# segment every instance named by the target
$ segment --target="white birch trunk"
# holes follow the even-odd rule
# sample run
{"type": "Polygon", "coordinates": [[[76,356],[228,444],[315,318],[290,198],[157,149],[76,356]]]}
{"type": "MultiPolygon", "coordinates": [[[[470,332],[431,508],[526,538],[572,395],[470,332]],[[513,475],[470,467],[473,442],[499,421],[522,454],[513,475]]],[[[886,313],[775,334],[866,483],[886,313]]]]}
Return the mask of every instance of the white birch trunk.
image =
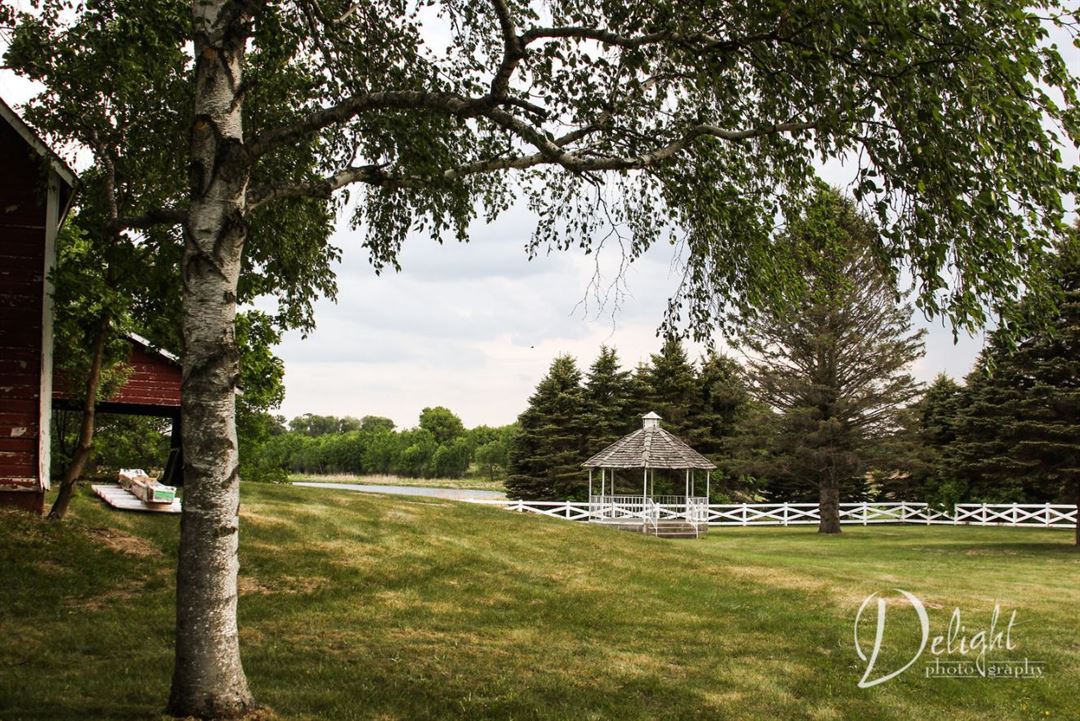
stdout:
{"type": "Polygon", "coordinates": [[[231,15],[237,6],[224,0],[193,0],[196,72],[195,113],[191,136],[191,202],[182,267],[184,352],[183,357],[182,420],[185,483],[177,580],[176,659],[168,710],[174,715],[212,718],[239,716],[255,705],[241,664],[237,624],[239,486],[234,396],[239,370],[234,331],[237,286],[246,231],[244,197],[249,173],[244,159],[240,88],[245,40],[239,30],[242,19],[231,15]]]}

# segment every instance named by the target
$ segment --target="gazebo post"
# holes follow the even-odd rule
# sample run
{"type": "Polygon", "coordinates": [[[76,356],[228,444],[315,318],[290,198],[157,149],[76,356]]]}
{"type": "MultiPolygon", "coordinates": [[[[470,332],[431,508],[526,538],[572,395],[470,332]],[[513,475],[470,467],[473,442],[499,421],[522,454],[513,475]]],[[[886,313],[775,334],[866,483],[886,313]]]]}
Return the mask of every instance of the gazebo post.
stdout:
{"type": "Polygon", "coordinates": [[[590,466],[588,477],[588,515],[590,522],[592,519],[592,515],[593,511],[592,507],[593,499],[593,470],[590,466]]]}
{"type": "Polygon", "coordinates": [[[686,469],[686,474],[684,502],[687,521],[689,522],[690,518],[690,477],[691,473],[690,469],[686,469]]]}
{"type": "Polygon", "coordinates": [[[645,503],[648,496],[648,492],[649,470],[647,466],[644,469],[643,493],[642,510],[642,514],[643,522],[645,519],[646,506],[645,503]]]}
{"type": "Polygon", "coordinates": [[[707,469],[706,472],[706,495],[707,505],[710,501],[710,487],[711,471],[707,469]]]}

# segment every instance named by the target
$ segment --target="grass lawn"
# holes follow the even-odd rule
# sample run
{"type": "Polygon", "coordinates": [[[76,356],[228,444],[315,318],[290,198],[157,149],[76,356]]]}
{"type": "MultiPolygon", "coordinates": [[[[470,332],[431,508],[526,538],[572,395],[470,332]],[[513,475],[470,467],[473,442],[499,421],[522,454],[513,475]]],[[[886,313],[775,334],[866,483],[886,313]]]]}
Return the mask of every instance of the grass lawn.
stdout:
{"type": "MultiPolygon", "coordinates": [[[[808,528],[719,529],[703,541],[668,541],[449,501],[243,484],[240,622],[245,666],[256,696],[282,719],[739,719],[978,720],[1080,718],[1080,563],[1070,532],[1033,529],[926,527],[849,527],[841,538],[821,538],[808,528]],[[866,594],[902,587],[922,597],[929,609],[932,634],[943,633],[953,606],[959,606],[970,632],[986,624],[995,601],[1018,614],[1009,658],[1044,661],[1047,672],[1042,680],[925,679],[921,661],[899,677],[869,690],[856,688],[863,668],[852,646],[852,619],[866,594]]],[[[0,515],[0,719],[158,719],[166,698],[171,667],[173,570],[178,518],[108,511],[83,491],[70,522],[51,524],[13,511],[0,515]]],[[[900,665],[916,635],[911,608],[890,608],[885,664],[900,665]]]]}
{"type": "Polygon", "coordinates": [[[369,485],[384,485],[490,491],[505,492],[504,481],[474,477],[457,479],[447,478],[409,478],[390,475],[316,474],[290,474],[289,481],[351,483],[369,485]]]}

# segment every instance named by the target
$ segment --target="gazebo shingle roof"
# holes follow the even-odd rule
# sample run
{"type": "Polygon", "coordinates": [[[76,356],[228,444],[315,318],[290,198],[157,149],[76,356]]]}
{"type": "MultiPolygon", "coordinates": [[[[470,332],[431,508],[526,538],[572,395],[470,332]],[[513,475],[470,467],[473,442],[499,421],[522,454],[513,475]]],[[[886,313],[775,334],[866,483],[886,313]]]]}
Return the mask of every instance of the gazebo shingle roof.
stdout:
{"type": "Polygon", "coordinates": [[[660,419],[653,412],[645,416],[646,422],[645,427],[637,430],[617,441],[585,461],[582,465],[588,468],[648,468],[671,469],[715,469],[716,465],[694,450],[677,437],[650,421],[660,419]]]}

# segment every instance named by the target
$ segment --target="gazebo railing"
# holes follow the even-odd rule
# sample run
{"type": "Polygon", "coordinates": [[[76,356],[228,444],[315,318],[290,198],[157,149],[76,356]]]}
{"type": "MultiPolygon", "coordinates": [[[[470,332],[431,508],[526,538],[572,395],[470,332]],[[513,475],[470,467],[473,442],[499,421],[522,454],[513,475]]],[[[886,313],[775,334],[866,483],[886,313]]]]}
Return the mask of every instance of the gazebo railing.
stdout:
{"type": "Polygon", "coordinates": [[[658,517],[658,511],[651,498],[638,495],[604,495],[590,497],[590,520],[640,521],[654,525],[658,517]]]}
{"type": "Polygon", "coordinates": [[[692,524],[696,528],[707,525],[709,516],[708,501],[707,497],[666,495],[653,496],[631,495],[595,495],[590,498],[590,520],[605,521],[640,521],[655,527],[658,522],[668,520],[683,521],[692,524]]]}

